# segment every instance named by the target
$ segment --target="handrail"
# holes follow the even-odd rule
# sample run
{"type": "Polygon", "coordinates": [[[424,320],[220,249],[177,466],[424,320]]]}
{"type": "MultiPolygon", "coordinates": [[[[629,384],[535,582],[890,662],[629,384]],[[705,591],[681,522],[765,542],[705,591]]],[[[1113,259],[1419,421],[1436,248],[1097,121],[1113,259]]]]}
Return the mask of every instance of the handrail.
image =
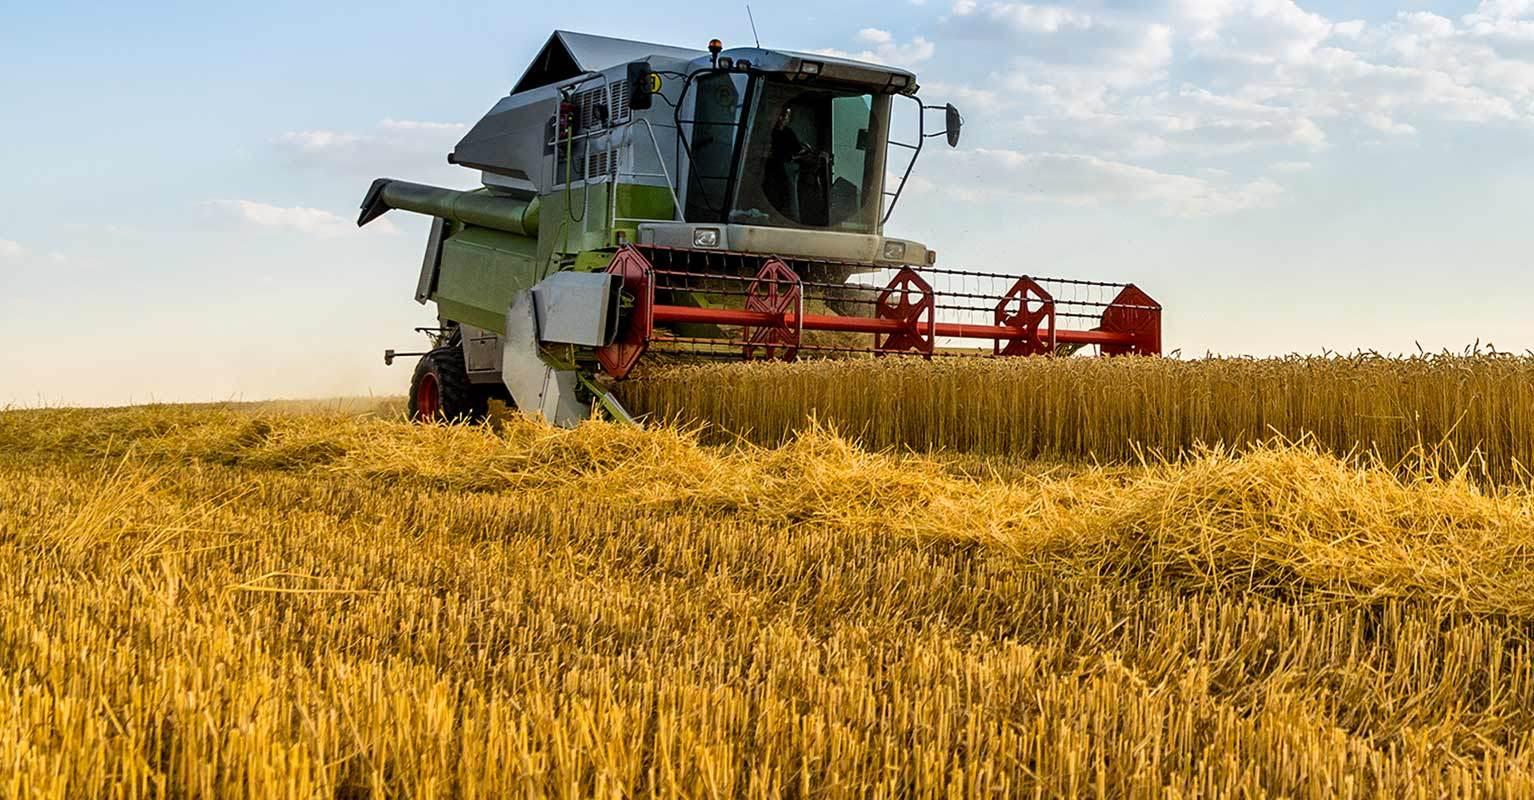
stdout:
{"type": "MultiPolygon", "coordinates": [[[[665,180],[668,191],[673,201],[673,214],[672,221],[682,221],[681,213],[682,209],[680,199],[666,165],[665,159],[652,126],[649,120],[641,118],[632,120],[629,124],[642,123],[648,134],[656,155],[661,171],[661,177],[665,180]]],[[[632,147],[632,135],[631,130],[625,137],[623,147],[632,147]]],[[[627,173],[632,177],[645,177],[636,171],[627,173]]],[[[616,202],[614,199],[614,212],[611,218],[616,220],[616,202]]],[[[615,177],[621,177],[623,173],[617,170],[615,177]]]]}
{"type": "Polygon", "coordinates": [[[648,218],[621,218],[617,216],[617,187],[621,178],[625,176],[636,178],[662,178],[673,201],[673,212],[672,221],[681,221],[681,204],[652,125],[648,119],[632,119],[627,125],[642,123],[649,137],[661,169],[661,173],[641,172],[635,169],[625,170],[619,166],[625,158],[633,154],[632,129],[625,130],[617,148],[609,151],[609,170],[603,179],[610,183],[608,224],[610,233],[617,222],[650,222],[655,220],[648,218]]]}
{"type": "Polygon", "coordinates": [[[918,142],[914,145],[901,142],[889,141],[889,143],[912,149],[912,154],[893,194],[886,189],[881,191],[881,198],[886,197],[892,198],[880,222],[880,233],[883,234],[883,228],[892,216],[909,178],[921,154],[926,137],[925,114],[927,107],[916,95],[905,95],[915,101],[918,109],[918,142]]]}

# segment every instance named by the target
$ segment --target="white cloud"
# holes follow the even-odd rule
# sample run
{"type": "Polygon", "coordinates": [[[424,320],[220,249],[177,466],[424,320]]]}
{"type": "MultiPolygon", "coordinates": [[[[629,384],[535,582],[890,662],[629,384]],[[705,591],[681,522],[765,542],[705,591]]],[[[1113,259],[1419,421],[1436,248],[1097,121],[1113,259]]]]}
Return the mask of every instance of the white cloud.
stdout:
{"type": "Polygon", "coordinates": [[[1175,24],[1186,31],[1195,54],[1203,57],[1257,64],[1300,63],[1335,31],[1333,24],[1322,15],[1306,11],[1290,0],[1182,0],[1174,4],[1173,13],[1175,24]]]}
{"type": "Polygon", "coordinates": [[[1376,24],[1355,19],[1335,21],[1289,0],[1155,0],[1150,4],[1084,3],[1071,6],[985,0],[955,1],[946,31],[968,40],[977,60],[991,56],[1011,59],[985,83],[938,83],[988,114],[990,126],[1029,140],[1026,148],[1134,161],[1179,156],[1212,157],[1260,151],[1267,160],[1296,161],[1337,141],[1370,143],[1417,135],[1427,126],[1520,124],[1534,130],[1534,0],[1483,0],[1476,10],[1457,19],[1413,9],[1376,24]]]}
{"type": "Polygon", "coordinates": [[[991,2],[981,6],[971,0],[961,0],[953,5],[953,14],[957,17],[977,17],[986,24],[999,25],[1017,32],[1034,33],[1054,33],[1066,29],[1085,30],[1093,26],[1093,17],[1089,14],[1054,5],[1040,5],[1018,2],[991,2]]]}
{"type": "Polygon", "coordinates": [[[19,242],[2,238],[0,238],[0,261],[19,261],[26,255],[26,251],[19,242]]]}
{"type": "Polygon", "coordinates": [[[1217,94],[1197,86],[1185,85],[1178,89],[1105,96],[1106,101],[1099,107],[1044,106],[1020,118],[1016,131],[1049,142],[1050,149],[1081,152],[1115,158],[1141,159],[1180,154],[1199,156],[1221,156],[1261,149],[1319,150],[1329,145],[1325,131],[1313,120],[1295,109],[1217,94]]]}
{"type": "Polygon", "coordinates": [[[1398,122],[1383,114],[1375,112],[1370,112],[1362,116],[1362,122],[1369,127],[1379,132],[1394,135],[1411,135],[1417,132],[1416,128],[1409,124],[1398,122]]]}
{"type": "Polygon", "coordinates": [[[1352,20],[1350,21],[1335,23],[1332,27],[1332,36],[1341,38],[1355,40],[1361,37],[1367,25],[1364,20],[1352,20]]]}
{"type": "MultiPolygon", "coordinates": [[[[323,237],[335,237],[349,234],[357,230],[355,223],[327,210],[305,207],[283,207],[242,199],[212,201],[209,206],[231,217],[247,223],[267,228],[287,229],[308,235],[323,237]]],[[[398,229],[385,219],[378,219],[366,228],[383,233],[396,233],[398,229]]]]}
{"type": "Polygon", "coordinates": [[[1096,206],[1134,204],[1149,207],[1152,211],[1169,216],[1196,217],[1223,214],[1272,204],[1284,189],[1267,178],[1242,183],[1225,180],[1223,175],[1200,177],[1165,172],[1088,155],[1056,153],[1029,153],[1000,149],[981,149],[952,154],[957,171],[966,173],[961,184],[941,186],[951,194],[973,199],[992,194],[1005,194],[1074,206],[1096,206]]]}
{"type": "Polygon", "coordinates": [[[923,95],[937,102],[952,102],[964,112],[991,112],[1003,108],[1006,104],[1001,93],[995,90],[938,81],[923,84],[923,95]]]}
{"type": "Polygon", "coordinates": [[[299,154],[348,155],[369,149],[384,150],[449,147],[467,130],[467,126],[461,123],[385,119],[377,125],[377,130],[366,134],[322,129],[293,131],[280,134],[275,141],[279,149],[299,154]]]}
{"type": "Polygon", "coordinates": [[[289,131],[280,135],[277,141],[282,146],[299,152],[312,154],[330,152],[351,147],[362,141],[363,137],[357,135],[327,130],[289,131]]]}
{"type": "Polygon", "coordinates": [[[1294,173],[1305,172],[1311,170],[1313,165],[1308,161],[1280,161],[1269,164],[1268,169],[1271,171],[1283,173],[1294,173]]]}
{"type": "Polygon", "coordinates": [[[893,43],[894,39],[893,35],[887,31],[871,27],[862,29],[859,31],[856,38],[863,43],[876,46],[893,43]]]}
{"type": "Polygon", "coordinates": [[[1484,0],[1475,11],[1464,16],[1462,20],[1472,35],[1508,43],[1527,42],[1534,41],[1534,4],[1526,0],[1484,0]]]}
{"type": "Polygon", "coordinates": [[[380,123],[380,127],[387,130],[422,131],[438,131],[461,134],[467,131],[468,126],[462,123],[451,123],[405,120],[386,119],[380,123]]]}
{"type": "Polygon", "coordinates": [[[273,138],[273,146],[291,165],[305,169],[320,169],[362,179],[399,176],[450,184],[463,184],[474,179],[476,173],[446,164],[446,155],[468,129],[463,123],[386,119],[372,129],[364,132],[321,129],[288,131],[273,138]]]}
{"type": "Polygon", "coordinates": [[[1173,30],[1167,25],[1103,23],[1089,30],[1029,37],[1029,44],[1019,49],[1026,54],[1014,58],[1003,88],[1022,99],[1068,115],[1101,113],[1110,108],[1121,98],[1145,86],[1164,80],[1173,58],[1173,30]]]}
{"type": "Polygon", "coordinates": [[[931,59],[935,52],[935,45],[923,36],[917,36],[904,43],[898,42],[892,33],[872,27],[860,30],[854,38],[863,49],[854,51],[826,48],[812,51],[819,54],[897,67],[909,67],[931,59]]]}
{"type": "MultiPolygon", "coordinates": [[[[1519,71],[1504,61],[1486,60],[1474,68],[1465,59],[1461,47],[1458,35],[1427,48],[1420,45],[1420,36],[1393,24],[1382,29],[1369,53],[1330,48],[1319,51],[1312,63],[1248,83],[1240,91],[1245,95],[1272,104],[1283,105],[1331,127],[1355,124],[1367,129],[1406,134],[1416,130],[1419,122],[1482,124],[1509,121],[1534,121],[1528,102],[1519,89],[1519,71]],[[1401,46],[1403,37],[1417,43],[1401,46]],[[1495,74],[1498,78],[1478,77],[1495,74]]],[[[1534,90],[1534,70],[1526,76],[1534,90]]]]}

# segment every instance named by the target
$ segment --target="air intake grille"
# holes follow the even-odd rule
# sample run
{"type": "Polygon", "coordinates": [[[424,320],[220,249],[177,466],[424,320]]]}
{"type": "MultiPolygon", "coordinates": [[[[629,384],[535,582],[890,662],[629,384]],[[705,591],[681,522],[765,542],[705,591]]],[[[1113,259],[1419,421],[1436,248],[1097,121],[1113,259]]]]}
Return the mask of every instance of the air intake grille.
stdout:
{"type": "Polygon", "coordinates": [[[614,124],[620,124],[628,121],[630,116],[629,93],[629,84],[625,79],[609,83],[611,117],[614,124]]]}
{"type": "Polygon", "coordinates": [[[587,175],[593,179],[600,179],[608,175],[611,165],[612,155],[610,151],[604,150],[590,153],[587,175]]]}
{"type": "Polygon", "coordinates": [[[600,123],[596,108],[606,101],[606,93],[603,87],[580,92],[575,95],[574,100],[579,116],[579,127],[583,130],[591,130],[596,128],[600,123]]]}

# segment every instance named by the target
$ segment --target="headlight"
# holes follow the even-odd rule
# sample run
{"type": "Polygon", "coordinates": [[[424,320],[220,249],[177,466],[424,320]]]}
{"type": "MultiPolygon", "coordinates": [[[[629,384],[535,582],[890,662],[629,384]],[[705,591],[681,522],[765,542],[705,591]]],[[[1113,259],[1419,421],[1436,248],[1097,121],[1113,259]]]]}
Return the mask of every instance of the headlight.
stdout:
{"type": "Polygon", "coordinates": [[[694,235],[693,239],[695,247],[706,248],[717,248],[720,243],[720,230],[713,228],[699,228],[694,230],[694,235]]]}
{"type": "Polygon", "coordinates": [[[906,249],[906,243],[899,241],[885,241],[883,248],[883,260],[898,261],[905,259],[906,249]]]}

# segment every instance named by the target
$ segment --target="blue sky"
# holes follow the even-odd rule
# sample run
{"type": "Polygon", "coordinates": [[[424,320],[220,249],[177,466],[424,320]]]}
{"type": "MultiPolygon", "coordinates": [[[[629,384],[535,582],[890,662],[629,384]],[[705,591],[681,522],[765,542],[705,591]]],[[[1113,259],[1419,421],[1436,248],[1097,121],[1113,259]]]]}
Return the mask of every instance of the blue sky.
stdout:
{"type": "MultiPolygon", "coordinates": [[[[1166,306],[1166,344],[1187,354],[1462,348],[1478,339],[1511,350],[1534,348],[1528,212],[1534,201],[1534,0],[1432,4],[1231,0],[1049,4],[985,0],[755,4],[764,45],[848,53],[914,68],[929,102],[956,102],[968,120],[960,149],[926,155],[890,230],[929,243],[948,266],[1135,281],[1166,306]]],[[[465,127],[502,96],[555,27],[683,45],[749,43],[744,5],[586,3],[570,14],[555,4],[45,4],[0,1],[0,406],[402,393],[410,366],[383,367],[381,349],[416,347],[410,328],[432,320],[411,298],[425,226],[403,214],[359,232],[349,223],[369,180],[380,175],[469,187],[478,177],[443,160],[465,127]]]]}

